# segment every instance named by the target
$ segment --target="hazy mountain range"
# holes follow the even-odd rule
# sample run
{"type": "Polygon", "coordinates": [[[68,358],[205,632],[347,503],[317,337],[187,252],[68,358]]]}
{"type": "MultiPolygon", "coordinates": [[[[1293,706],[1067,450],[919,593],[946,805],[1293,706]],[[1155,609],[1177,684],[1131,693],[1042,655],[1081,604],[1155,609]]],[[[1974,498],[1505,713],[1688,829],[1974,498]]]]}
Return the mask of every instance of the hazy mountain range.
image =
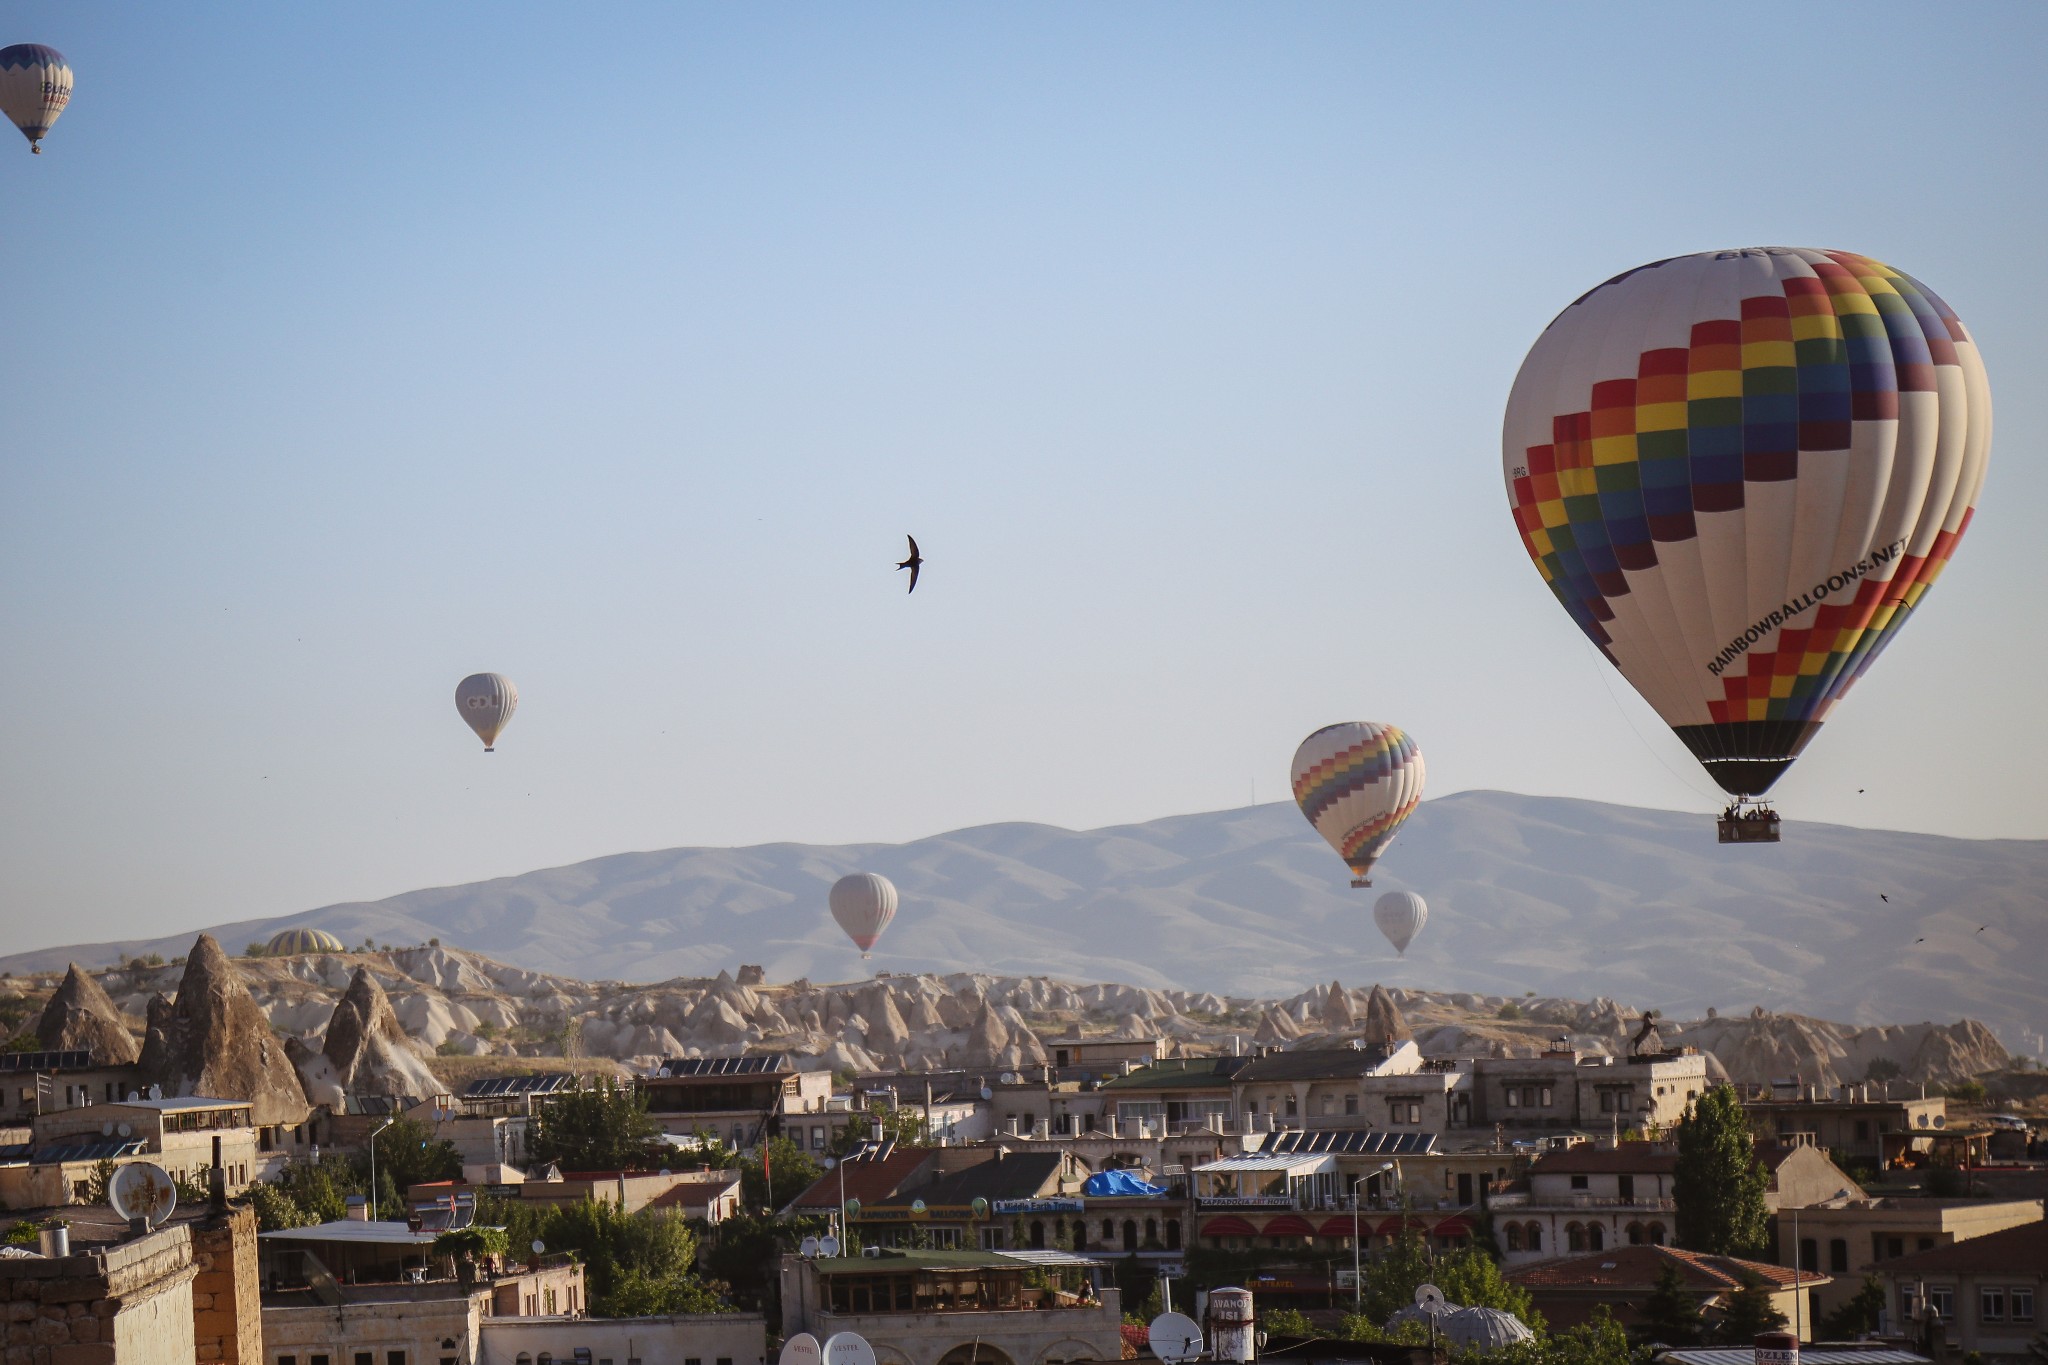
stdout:
{"type": "Polygon", "coordinates": [[[984,825],[898,845],[784,845],[609,855],[574,865],[271,918],[191,928],[157,940],[59,947],[0,958],[15,973],[150,951],[175,956],[207,927],[234,950],[284,927],[317,924],[350,944],[422,942],[432,937],[526,967],[587,978],[656,981],[758,962],[771,980],[843,980],[876,970],[1041,973],[1239,995],[1285,995],[1316,982],[1384,983],[1439,989],[1610,998],[1693,1017],[1710,1007],[1745,1012],[1755,1005],[1865,1023],[1979,1018],[2027,1052],[2023,1031],[2048,1027],[2048,841],[1983,841],[1788,822],[1780,846],[1720,847],[1710,817],[1485,791],[1428,800],[1396,840],[1369,892],[1348,887],[1348,874],[1290,804],[1173,817],[1080,833],[1043,825],[984,825]],[[826,914],[825,891],[846,871],[872,869],[896,882],[901,911],[865,967],[826,914]],[[1371,922],[1371,901],[1394,887],[1422,893],[1431,918],[1405,960],[1398,959],[1371,922]]]}

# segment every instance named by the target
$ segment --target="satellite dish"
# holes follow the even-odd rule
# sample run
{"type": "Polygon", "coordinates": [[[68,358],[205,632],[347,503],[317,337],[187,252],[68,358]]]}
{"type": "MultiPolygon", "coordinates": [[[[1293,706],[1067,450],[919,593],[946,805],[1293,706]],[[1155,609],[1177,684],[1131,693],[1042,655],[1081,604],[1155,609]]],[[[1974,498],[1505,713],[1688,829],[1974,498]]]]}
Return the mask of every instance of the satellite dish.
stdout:
{"type": "Polygon", "coordinates": [[[1004,1072],[999,1078],[1000,1082],[1005,1085],[1015,1085],[1019,1083],[1019,1078],[1016,1072],[1004,1072]]]}
{"type": "Polygon", "coordinates": [[[828,1337],[822,1347],[824,1365],[877,1365],[876,1356],[872,1347],[867,1340],[854,1332],[841,1332],[828,1337]]]}
{"type": "Polygon", "coordinates": [[[536,1238],[530,1244],[530,1248],[533,1254],[538,1255],[545,1253],[545,1243],[540,1239],[536,1238]]]}
{"type": "Polygon", "coordinates": [[[139,1101],[140,1096],[137,1091],[130,1089],[126,1094],[126,1098],[127,1102],[132,1103],[139,1101]]]}
{"type": "MultiPolygon", "coordinates": [[[[820,1255],[821,1247],[819,1239],[813,1236],[806,1236],[799,1244],[799,1255],[806,1259],[812,1259],[820,1255]]],[[[787,1353],[787,1348],[785,1348],[785,1356],[787,1353]]]]}
{"type": "Polygon", "coordinates": [[[113,1121],[109,1120],[102,1123],[101,1131],[103,1136],[111,1137],[114,1134],[115,1128],[113,1121]]]}
{"type": "Polygon", "coordinates": [[[815,1336],[807,1332],[795,1334],[786,1340],[778,1358],[778,1365],[823,1365],[823,1349],[815,1336]]]}
{"type": "Polygon", "coordinates": [[[1167,1312],[1154,1319],[1148,1330],[1149,1343],[1154,1355],[1166,1365],[1177,1365],[1198,1359],[1204,1348],[1199,1325],[1184,1314],[1167,1312]]]}
{"type": "Polygon", "coordinates": [[[157,1101],[163,1098],[161,1085],[152,1083],[148,1088],[148,1099],[152,1101],[157,1101]]]}
{"type": "Polygon", "coordinates": [[[828,1155],[822,1158],[822,1166],[827,1172],[835,1169],[838,1164],[838,1158],[828,1155]]]}
{"type": "Polygon", "coordinates": [[[659,1170],[658,1174],[663,1177],[668,1177],[672,1175],[671,1169],[664,1167],[659,1170]]]}
{"type": "Polygon", "coordinates": [[[1446,1307],[1446,1298],[1442,1290],[1433,1284],[1425,1283],[1418,1286],[1413,1299],[1417,1308],[1433,1317],[1441,1315],[1446,1307]]]}
{"type": "Polygon", "coordinates": [[[109,1183],[108,1203],[118,1216],[131,1222],[140,1218],[152,1227],[164,1221],[176,1207],[176,1187],[167,1173],[153,1163],[133,1162],[122,1165],[109,1183]]]}
{"type": "Polygon", "coordinates": [[[130,1138],[133,1134],[133,1126],[123,1121],[116,1126],[116,1131],[121,1138],[130,1138]]]}
{"type": "Polygon", "coordinates": [[[980,1098],[985,1101],[991,1101],[994,1097],[994,1091],[989,1087],[985,1085],[980,1088],[980,1098]]]}
{"type": "Polygon", "coordinates": [[[835,1237],[828,1234],[819,1240],[820,1255],[828,1258],[836,1257],[841,1249],[839,1240],[835,1237]]]}

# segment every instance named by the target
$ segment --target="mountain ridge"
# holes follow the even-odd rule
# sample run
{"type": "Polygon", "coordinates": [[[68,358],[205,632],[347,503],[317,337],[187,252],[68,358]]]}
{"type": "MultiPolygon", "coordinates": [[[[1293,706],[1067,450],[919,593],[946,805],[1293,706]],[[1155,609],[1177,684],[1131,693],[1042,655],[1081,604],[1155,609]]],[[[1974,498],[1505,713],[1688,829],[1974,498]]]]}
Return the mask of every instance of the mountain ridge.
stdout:
{"type": "MultiPolygon", "coordinates": [[[[1352,891],[1340,863],[1290,805],[1279,803],[1077,831],[1029,821],[978,825],[903,843],[807,844],[627,851],[551,868],[208,928],[227,944],[264,939],[281,927],[316,923],[351,943],[446,940],[521,966],[614,981],[706,976],[743,961],[763,964],[773,979],[860,974],[859,960],[826,915],[823,892],[837,876],[860,867],[890,876],[904,902],[872,965],[889,971],[1007,971],[1263,996],[1288,994],[1332,975],[1495,994],[1603,995],[1678,1011],[1792,1009],[1866,1023],[1975,1016],[2016,1041],[2048,1024],[2048,840],[1977,840],[1787,821],[1782,845],[1720,847],[1709,816],[1471,790],[1425,801],[1379,867],[1372,892],[1352,891]],[[1371,928],[1371,900],[1397,887],[1426,897],[1432,918],[1403,960],[1371,928]]],[[[0,970],[55,971],[73,957],[90,965],[141,952],[180,953],[193,929],[156,939],[34,950],[0,958],[0,970]]]]}

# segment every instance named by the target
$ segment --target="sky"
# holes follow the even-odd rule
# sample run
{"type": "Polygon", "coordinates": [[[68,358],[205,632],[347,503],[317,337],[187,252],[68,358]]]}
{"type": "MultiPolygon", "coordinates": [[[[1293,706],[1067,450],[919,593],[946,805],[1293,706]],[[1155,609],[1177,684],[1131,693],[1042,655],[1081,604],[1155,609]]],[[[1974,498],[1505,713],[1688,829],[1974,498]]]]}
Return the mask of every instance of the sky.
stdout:
{"type": "Polygon", "coordinates": [[[1718,791],[1559,609],[1519,544],[1500,479],[1500,413],[1521,356],[1562,306],[1619,270],[1681,252],[1765,244],[1850,248],[1914,273],[1962,314],[1987,359],[1999,424],[1976,523],[1926,604],[1773,793],[1787,817],[1975,837],[2048,838],[2040,573],[2048,320],[2040,268],[2048,10],[2036,5],[1411,6],[1336,4],[177,6],[0,4],[0,42],[43,41],[67,53],[78,85],[42,156],[0,143],[7,304],[0,326],[0,950],[145,934],[525,871],[623,850],[781,841],[895,841],[997,820],[1089,827],[1281,799],[1297,741],[1334,720],[1392,720],[1418,737],[1434,794],[1489,787],[1704,813],[1718,791]],[[513,677],[522,702],[496,753],[485,755],[453,710],[455,681],[480,669],[513,677]],[[894,568],[910,532],[930,560],[914,597],[894,568]]]}

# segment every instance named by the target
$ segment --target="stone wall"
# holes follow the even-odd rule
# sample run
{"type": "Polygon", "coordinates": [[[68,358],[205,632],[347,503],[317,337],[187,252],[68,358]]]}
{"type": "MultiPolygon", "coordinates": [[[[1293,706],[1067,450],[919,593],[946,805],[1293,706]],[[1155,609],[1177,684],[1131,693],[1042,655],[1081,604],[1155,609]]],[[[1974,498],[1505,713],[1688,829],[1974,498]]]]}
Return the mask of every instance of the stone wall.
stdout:
{"type": "Polygon", "coordinates": [[[197,1272],[192,1291],[196,1361],[203,1365],[259,1365],[263,1357],[256,1215],[245,1205],[193,1228],[194,1255],[197,1272]]]}
{"type": "Polygon", "coordinates": [[[0,1301],[5,1301],[5,1365],[187,1365],[195,1359],[192,1285],[197,1273],[190,1230],[180,1224],[116,1246],[61,1258],[23,1258],[0,1261],[0,1301]]]}

